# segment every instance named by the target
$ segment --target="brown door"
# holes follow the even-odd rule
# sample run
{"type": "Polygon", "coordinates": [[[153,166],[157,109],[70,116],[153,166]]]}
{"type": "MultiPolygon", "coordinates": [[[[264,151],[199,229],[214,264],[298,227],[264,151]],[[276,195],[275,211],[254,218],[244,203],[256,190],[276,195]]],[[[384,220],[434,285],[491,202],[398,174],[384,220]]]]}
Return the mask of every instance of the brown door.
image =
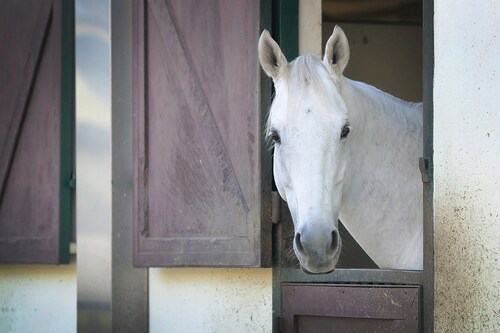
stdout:
{"type": "MultiPolygon", "coordinates": [[[[62,81],[64,76],[71,76],[72,66],[62,73],[62,52],[63,48],[62,23],[62,1],[50,0],[16,1],[0,1],[0,43],[2,47],[0,54],[0,256],[0,262],[21,263],[50,263],[67,262],[69,258],[69,234],[71,194],[67,184],[71,170],[71,126],[72,98],[68,96],[69,108],[64,109],[62,105],[63,89],[71,93],[73,85],[69,79],[63,88],[62,81]],[[61,136],[64,127],[68,135],[63,143],[61,136]],[[64,159],[66,165],[61,168],[64,159]]],[[[68,19],[72,25],[71,13],[68,19]]],[[[71,58],[71,50],[66,55],[71,58]]],[[[73,31],[70,25],[69,34],[73,31]]]]}
{"type": "Polygon", "coordinates": [[[391,332],[400,333],[419,332],[420,287],[411,286],[391,286],[335,285],[292,284],[282,284],[283,326],[285,333],[326,333],[391,332]]]}
{"type": "Polygon", "coordinates": [[[271,187],[269,177],[262,172],[266,151],[262,149],[262,120],[259,96],[260,82],[257,58],[257,44],[260,27],[259,1],[248,0],[240,1],[197,0],[177,1],[135,1],[134,18],[134,98],[135,245],[134,264],[140,266],[261,266],[267,259],[262,248],[270,242],[270,232],[265,232],[264,214],[265,186],[271,187]]]}

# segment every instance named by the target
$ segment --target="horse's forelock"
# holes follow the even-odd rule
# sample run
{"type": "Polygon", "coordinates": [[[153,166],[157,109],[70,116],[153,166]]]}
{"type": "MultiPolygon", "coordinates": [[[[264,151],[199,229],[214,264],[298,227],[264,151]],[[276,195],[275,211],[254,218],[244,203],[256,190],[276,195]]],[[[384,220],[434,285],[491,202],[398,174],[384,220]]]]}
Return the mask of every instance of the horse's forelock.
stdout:
{"type": "MultiPolygon", "coordinates": [[[[290,63],[289,70],[284,78],[289,90],[289,98],[294,99],[301,98],[302,92],[309,92],[309,88],[312,88],[318,98],[318,102],[329,103],[330,97],[334,92],[332,88],[334,82],[331,78],[327,69],[319,57],[312,55],[306,55],[299,57],[290,63]]],[[[295,101],[288,101],[294,103],[295,101]]]]}
{"type": "MultiPolygon", "coordinates": [[[[295,106],[300,106],[305,93],[309,95],[312,88],[318,104],[330,108],[336,99],[335,96],[337,87],[335,83],[323,62],[319,57],[310,54],[301,56],[292,61],[280,79],[280,83],[287,87],[288,93],[288,104],[287,111],[295,106]]],[[[272,114],[269,114],[266,124],[266,134],[270,130],[272,114]]]]}

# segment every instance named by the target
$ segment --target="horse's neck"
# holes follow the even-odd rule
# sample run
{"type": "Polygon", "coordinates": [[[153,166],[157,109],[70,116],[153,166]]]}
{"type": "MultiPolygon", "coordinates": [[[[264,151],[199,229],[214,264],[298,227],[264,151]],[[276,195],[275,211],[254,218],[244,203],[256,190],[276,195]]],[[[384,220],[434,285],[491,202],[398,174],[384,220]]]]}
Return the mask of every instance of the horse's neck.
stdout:
{"type": "Polygon", "coordinates": [[[345,182],[340,218],[353,236],[380,267],[389,268],[422,269],[422,187],[417,158],[422,155],[422,105],[405,102],[362,83],[344,79],[342,83],[342,94],[346,102],[353,131],[348,141],[351,157],[351,171],[345,182]]]}

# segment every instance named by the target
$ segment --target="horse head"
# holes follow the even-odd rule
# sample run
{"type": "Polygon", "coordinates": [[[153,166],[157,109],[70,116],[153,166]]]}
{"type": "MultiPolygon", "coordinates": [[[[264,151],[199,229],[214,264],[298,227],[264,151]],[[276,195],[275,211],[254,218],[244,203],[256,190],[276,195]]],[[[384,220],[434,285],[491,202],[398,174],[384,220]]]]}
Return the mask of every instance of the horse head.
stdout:
{"type": "Polygon", "coordinates": [[[262,32],[259,42],[259,57],[262,68],[273,80],[275,88],[275,97],[270,110],[267,128],[267,135],[274,143],[274,177],[280,195],[288,204],[293,220],[295,232],[293,246],[302,268],[305,272],[315,274],[328,273],[335,269],[340,254],[342,242],[338,230],[338,219],[345,179],[349,177],[350,155],[347,143],[351,128],[346,105],[341,93],[342,76],[349,57],[348,41],[342,29],[336,26],[327,43],[323,59],[310,55],[302,56],[289,63],[278,45],[271,37],[267,31],[262,32]]]}

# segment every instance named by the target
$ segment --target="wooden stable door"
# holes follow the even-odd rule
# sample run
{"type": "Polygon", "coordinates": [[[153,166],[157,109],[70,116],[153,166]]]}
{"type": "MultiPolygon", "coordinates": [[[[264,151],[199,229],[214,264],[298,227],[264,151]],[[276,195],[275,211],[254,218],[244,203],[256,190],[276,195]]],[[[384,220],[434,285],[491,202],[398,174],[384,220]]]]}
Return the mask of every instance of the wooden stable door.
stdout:
{"type": "MultiPolygon", "coordinates": [[[[424,183],[424,271],[392,270],[378,269],[340,222],[339,229],[343,242],[342,252],[337,269],[333,273],[322,275],[306,275],[300,269],[298,261],[292,249],[294,231],[293,223],[286,203],[282,202],[279,222],[273,229],[273,332],[278,333],[306,332],[310,333],[355,332],[433,332],[433,287],[432,192],[432,178],[424,183]]],[[[424,156],[432,164],[432,72],[433,68],[432,1],[423,0],[423,9],[424,59],[423,63],[424,79],[424,156]]],[[[289,60],[298,57],[298,0],[274,0],[273,5],[273,26],[272,35],[289,60]]],[[[380,48],[371,37],[374,30],[384,29],[387,34],[402,36],[401,25],[365,24],[365,30],[357,40],[357,49],[369,44],[373,50],[388,52],[384,48],[380,48]]],[[[398,53],[402,58],[399,63],[405,63],[408,54],[420,54],[420,48],[411,46],[420,44],[418,38],[412,37],[413,44],[401,49],[398,53]]],[[[344,27],[349,21],[356,22],[351,12],[342,18],[339,11],[335,11],[335,22],[344,27]]],[[[374,70],[382,70],[375,76],[386,78],[391,71],[379,66],[374,70]]],[[[324,1],[323,9],[327,6],[343,6],[332,1],[324,1]]],[[[407,32],[421,29],[413,23],[410,23],[407,32]]],[[[324,31],[323,42],[331,35],[333,24],[330,30],[324,31]]],[[[373,62],[373,55],[366,51],[363,55],[373,62]]],[[[350,66],[356,66],[356,62],[351,58],[350,66]]],[[[415,3],[416,10],[422,4],[415,3]]],[[[419,82],[419,70],[415,82],[419,82]]],[[[363,11],[363,15],[368,15],[369,11],[363,11]]],[[[329,25],[323,22],[324,29],[329,25]]],[[[358,27],[359,33],[364,30],[358,27]]]]}
{"type": "Polygon", "coordinates": [[[0,4],[0,42],[2,49],[0,55],[0,263],[60,263],[69,261],[69,246],[71,215],[71,191],[69,186],[72,158],[72,130],[73,96],[72,35],[73,15],[70,1],[46,0],[22,1],[2,0],[0,4]],[[63,12],[69,8],[69,12],[64,17],[63,12]],[[62,24],[67,25],[63,33],[62,24]]]}
{"type": "Polygon", "coordinates": [[[270,246],[269,220],[265,216],[271,185],[268,153],[262,140],[263,118],[260,108],[260,80],[257,56],[257,45],[260,29],[260,1],[246,0],[241,1],[195,0],[178,1],[164,0],[135,1],[133,21],[134,27],[134,128],[135,212],[134,265],[139,266],[258,266],[270,264],[270,256],[266,251],[270,246]]]}
{"type": "Polygon", "coordinates": [[[321,333],[394,332],[419,333],[419,320],[420,296],[419,287],[411,286],[357,285],[307,284],[282,284],[283,332],[296,333],[321,333]]]}

